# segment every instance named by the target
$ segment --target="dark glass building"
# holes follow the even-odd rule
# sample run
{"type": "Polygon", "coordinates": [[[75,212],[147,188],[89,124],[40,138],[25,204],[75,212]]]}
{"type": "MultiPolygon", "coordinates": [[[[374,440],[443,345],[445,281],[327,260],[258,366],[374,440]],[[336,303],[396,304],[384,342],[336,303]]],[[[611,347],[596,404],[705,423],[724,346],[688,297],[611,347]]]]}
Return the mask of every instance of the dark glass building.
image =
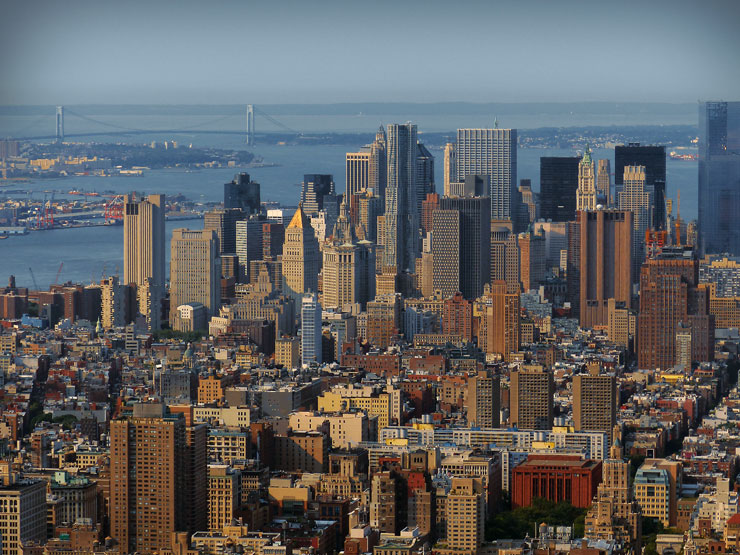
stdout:
{"type": "Polygon", "coordinates": [[[328,195],[335,195],[335,187],[332,174],[304,174],[301,197],[304,212],[309,215],[314,215],[324,208],[324,198],[328,195]]]}
{"type": "Polygon", "coordinates": [[[657,229],[664,229],[666,221],[665,204],[666,180],[666,157],[665,146],[643,146],[638,143],[630,143],[626,145],[619,145],[615,147],[615,189],[617,194],[622,190],[624,178],[624,167],[629,166],[644,166],[646,175],[645,185],[652,189],[654,193],[653,198],[654,203],[652,216],[653,226],[657,229]]]}
{"type": "Polygon", "coordinates": [[[224,209],[239,208],[246,214],[260,213],[260,184],[251,180],[249,174],[245,173],[240,173],[235,176],[233,181],[224,185],[224,209]]]}
{"type": "Polygon", "coordinates": [[[740,102],[702,102],[699,109],[699,187],[698,191],[699,209],[699,230],[702,246],[705,253],[728,253],[736,256],[740,255],[740,102]]]}
{"type": "Polygon", "coordinates": [[[576,201],[576,193],[578,186],[578,170],[581,157],[540,157],[540,218],[557,222],[575,221],[576,201]]]}

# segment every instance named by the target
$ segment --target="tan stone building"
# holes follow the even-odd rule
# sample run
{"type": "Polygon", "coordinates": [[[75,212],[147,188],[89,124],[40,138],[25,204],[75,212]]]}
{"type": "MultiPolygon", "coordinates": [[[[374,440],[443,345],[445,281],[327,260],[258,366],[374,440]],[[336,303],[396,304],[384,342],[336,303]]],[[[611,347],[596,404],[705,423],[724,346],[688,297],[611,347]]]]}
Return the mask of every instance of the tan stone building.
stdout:
{"type": "Polygon", "coordinates": [[[547,430],[552,428],[554,414],[553,409],[554,382],[552,373],[541,366],[536,365],[524,366],[510,373],[510,425],[523,429],[532,429],[547,430]]]}
{"type": "Polygon", "coordinates": [[[208,510],[209,530],[221,530],[226,526],[230,525],[237,509],[239,509],[241,502],[241,481],[239,471],[227,465],[219,464],[215,465],[211,464],[208,468],[208,510]]]}

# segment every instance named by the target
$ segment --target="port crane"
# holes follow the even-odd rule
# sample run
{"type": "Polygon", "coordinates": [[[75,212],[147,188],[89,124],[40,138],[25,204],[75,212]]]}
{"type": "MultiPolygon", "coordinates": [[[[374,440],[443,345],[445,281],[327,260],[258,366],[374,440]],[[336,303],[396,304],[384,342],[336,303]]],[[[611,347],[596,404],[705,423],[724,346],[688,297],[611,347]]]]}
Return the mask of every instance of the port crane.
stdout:
{"type": "Polygon", "coordinates": [[[39,288],[34,275],[33,271],[31,267],[29,267],[29,270],[35,290],[39,292],[39,288]]]}
{"type": "Polygon", "coordinates": [[[56,274],[54,282],[53,281],[52,285],[57,284],[58,286],[59,282],[59,278],[63,267],[63,260],[60,264],[60,265],[56,274]]]}

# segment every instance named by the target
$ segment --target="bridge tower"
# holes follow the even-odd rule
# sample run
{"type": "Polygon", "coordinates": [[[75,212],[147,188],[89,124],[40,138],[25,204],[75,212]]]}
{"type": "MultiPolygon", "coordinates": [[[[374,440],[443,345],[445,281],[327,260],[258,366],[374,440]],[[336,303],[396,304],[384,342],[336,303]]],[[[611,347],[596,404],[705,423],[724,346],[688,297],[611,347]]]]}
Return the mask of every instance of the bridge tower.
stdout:
{"type": "Polygon", "coordinates": [[[254,108],[252,104],[247,104],[247,145],[251,146],[255,144],[255,139],[254,116],[254,108]]]}
{"type": "Polygon", "coordinates": [[[64,139],[64,106],[56,106],[56,140],[61,143],[64,139]]]}

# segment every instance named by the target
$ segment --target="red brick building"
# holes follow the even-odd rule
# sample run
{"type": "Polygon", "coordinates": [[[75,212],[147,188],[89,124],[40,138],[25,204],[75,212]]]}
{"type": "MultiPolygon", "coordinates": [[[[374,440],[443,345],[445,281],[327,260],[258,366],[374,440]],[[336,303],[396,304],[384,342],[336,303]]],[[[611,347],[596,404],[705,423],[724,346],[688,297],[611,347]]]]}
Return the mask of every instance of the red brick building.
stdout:
{"type": "Polygon", "coordinates": [[[472,323],[473,319],[472,308],[472,303],[465,299],[459,291],[450,298],[444,301],[443,316],[443,330],[445,334],[460,335],[464,339],[468,341],[472,341],[472,323]]]}
{"type": "Polygon", "coordinates": [[[529,506],[534,498],[540,497],[554,502],[567,501],[576,507],[585,508],[590,506],[602,477],[602,466],[600,461],[582,460],[576,455],[529,455],[527,460],[513,469],[512,476],[512,508],[529,506]]]}

